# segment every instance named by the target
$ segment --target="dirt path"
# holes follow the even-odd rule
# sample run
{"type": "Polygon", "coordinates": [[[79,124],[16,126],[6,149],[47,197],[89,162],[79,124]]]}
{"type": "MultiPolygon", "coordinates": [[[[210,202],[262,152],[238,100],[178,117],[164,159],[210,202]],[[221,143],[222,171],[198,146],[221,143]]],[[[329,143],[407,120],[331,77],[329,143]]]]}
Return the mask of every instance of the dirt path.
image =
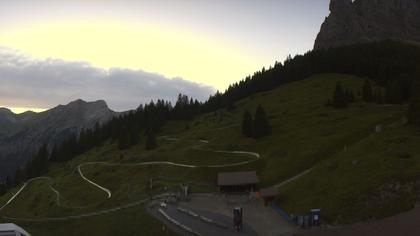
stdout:
{"type": "Polygon", "coordinates": [[[273,186],[276,188],[279,188],[283,186],[300,178],[311,172],[313,169],[313,167],[301,173],[282,182],[273,186]]]}

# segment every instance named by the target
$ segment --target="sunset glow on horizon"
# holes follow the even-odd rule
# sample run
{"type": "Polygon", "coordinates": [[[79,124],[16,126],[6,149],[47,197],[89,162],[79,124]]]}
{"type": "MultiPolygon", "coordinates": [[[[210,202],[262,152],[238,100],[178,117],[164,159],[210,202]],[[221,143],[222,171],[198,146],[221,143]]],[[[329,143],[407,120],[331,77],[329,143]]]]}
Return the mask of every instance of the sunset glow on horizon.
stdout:
{"type": "Polygon", "coordinates": [[[217,90],[223,92],[230,85],[263,68],[267,68],[277,61],[283,61],[287,56],[305,52],[312,48],[319,26],[328,12],[328,0],[269,0],[262,2],[254,0],[211,1],[161,0],[152,1],[138,0],[102,1],[98,0],[48,1],[17,0],[3,3],[0,9],[0,81],[4,86],[0,91],[0,104],[19,112],[28,107],[38,111],[81,98],[88,101],[104,99],[115,110],[120,111],[136,108],[139,104],[160,98],[173,101],[180,92],[203,101],[217,90]]]}
{"type": "Polygon", "coordinates": [[[246,71],[250,73],[258,69],[258,58],[252,57],[245,50],[233,44],[219,42],[217,38],[208,38],[180,29],[172,29],[165,26],[141,24],[112,20],[103,20],[91,21],[87,20],[48,22],[36,23],[15,28],[6,32],[0,32],[0,45],[19,50],[21,52],[37,58],[57,58],[69,61],[83,61],[104,69],[117,68],[141,69],[145,71],[162,74],[170,78],[178,77],[213,86],[220,90],[224,90],[234,78],[238,80],[246,76],[246,71]]]}
{"type": "Polygon", "coordinates": [[[12,111],[12,112],[16,114],[20,114],[25,112],[30,111],[38,113],[48,110],[44,108],[39,108],[23,107],[9,107],[0,105],[0,107],[6,107],[12,111]]]}

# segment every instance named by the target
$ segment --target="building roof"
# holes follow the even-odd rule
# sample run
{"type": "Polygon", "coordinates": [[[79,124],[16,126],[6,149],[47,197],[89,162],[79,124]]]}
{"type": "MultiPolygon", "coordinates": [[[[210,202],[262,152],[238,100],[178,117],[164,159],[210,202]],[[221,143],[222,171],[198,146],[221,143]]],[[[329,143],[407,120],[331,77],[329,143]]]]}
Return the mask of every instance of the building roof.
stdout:
{"type": "Polygon", "coordinates": [[[0,232],[9,231],[15,232],[19,232],[25,234],[26,236],[30,236],[31,235],[24,230],[18,226],[12,223],[7,223],[5,224],[0,224],[0,232]]]}
{"type": "Polygon", "coordinates": [[[278,189],[274,187],[270,187],[268,188],[260,189],[260,191],[261,197],[265,198],[274,197],[278,196],[278,189]]]}
{"type": "Polygon", "coordinates": [[[229,186],[248,185],[255,184],[259,183],[259,179],[255,171],[250,171],[248,172],[232,172],[218,173],[217,182],[219,186],[229,186]]]}

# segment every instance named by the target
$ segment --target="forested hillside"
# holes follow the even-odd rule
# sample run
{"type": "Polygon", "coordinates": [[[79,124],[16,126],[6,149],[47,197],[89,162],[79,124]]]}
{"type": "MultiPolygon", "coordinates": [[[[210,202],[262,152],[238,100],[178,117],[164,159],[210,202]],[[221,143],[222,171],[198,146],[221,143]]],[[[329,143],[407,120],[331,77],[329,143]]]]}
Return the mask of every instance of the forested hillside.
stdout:
{"type": "Polygon", "coordinates": [[[72,225],[78,224],[76,231],[81,235],[85,232],[100,232],[104,235],[134,234],[148,225],[146,234],[161,233],[161,223],[148,216],[141,204],[152,196],[168,190],[176,191],[180,183],[190,182],[194,192],[216,192],[214,181],[219,171],[257,170],[262,187],[278,186],[281,194],[276,202],[290,213],[300,213],[312,208],[322,207],[326,222],[340,224],[395,214],[413,207],[417,199],[420,152],[418,145],[420,138],[418,134],[420,101],[417,93],[412,93],[410,88],[418,89],[416,66],[420,60],[420,49],[409,44],[389,41],[313,52],[286,60],[284,64],[277,63],[273,68],[261,71],[231,87],[223,94],[218,93],[202,104],[182,94],[174,105],[161,100],[140,107],[135,111],[84,131],[54,148],[51,153],[43,149],[4,186],[2,191],[0,216],[13,220],[33,231],[35,235],[67,235],[72,225]],[[277,184],[301,173],[308,173],[294,182],[281,186],[277,184]],[[109,190],[109,194],[88,182],[85,178],[90,179],[109,190]],[[156,180],[156,188],[150,191],[146,188],[151,178],[156,180]],[[237,151],[259,153],[260,159],[249,155],[233,153],[237,151]],[[33,180],[22,186],[27,179],[39,176],[48,177],[33,180]],[[13,201],[7,201],[26,185],[13,201]],[[116,223],[119,227],[111,227],[110,222],[116,223]],[[320,73],[327,71],[340,73],[320,73]]]}

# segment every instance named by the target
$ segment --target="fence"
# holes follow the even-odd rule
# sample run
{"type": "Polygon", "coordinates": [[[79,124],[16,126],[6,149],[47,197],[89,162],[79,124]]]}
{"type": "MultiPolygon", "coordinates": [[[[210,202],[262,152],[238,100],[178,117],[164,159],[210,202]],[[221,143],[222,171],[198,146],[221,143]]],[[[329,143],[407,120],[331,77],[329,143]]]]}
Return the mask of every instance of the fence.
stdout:
{"type": "Polygon", "coordinates": [[[291,218],[287,213],[287,212],[278,206],[274,204],[271,205],[274,210],[278,213],[285,219],[290,222],[293,222],[291,218]]]}

